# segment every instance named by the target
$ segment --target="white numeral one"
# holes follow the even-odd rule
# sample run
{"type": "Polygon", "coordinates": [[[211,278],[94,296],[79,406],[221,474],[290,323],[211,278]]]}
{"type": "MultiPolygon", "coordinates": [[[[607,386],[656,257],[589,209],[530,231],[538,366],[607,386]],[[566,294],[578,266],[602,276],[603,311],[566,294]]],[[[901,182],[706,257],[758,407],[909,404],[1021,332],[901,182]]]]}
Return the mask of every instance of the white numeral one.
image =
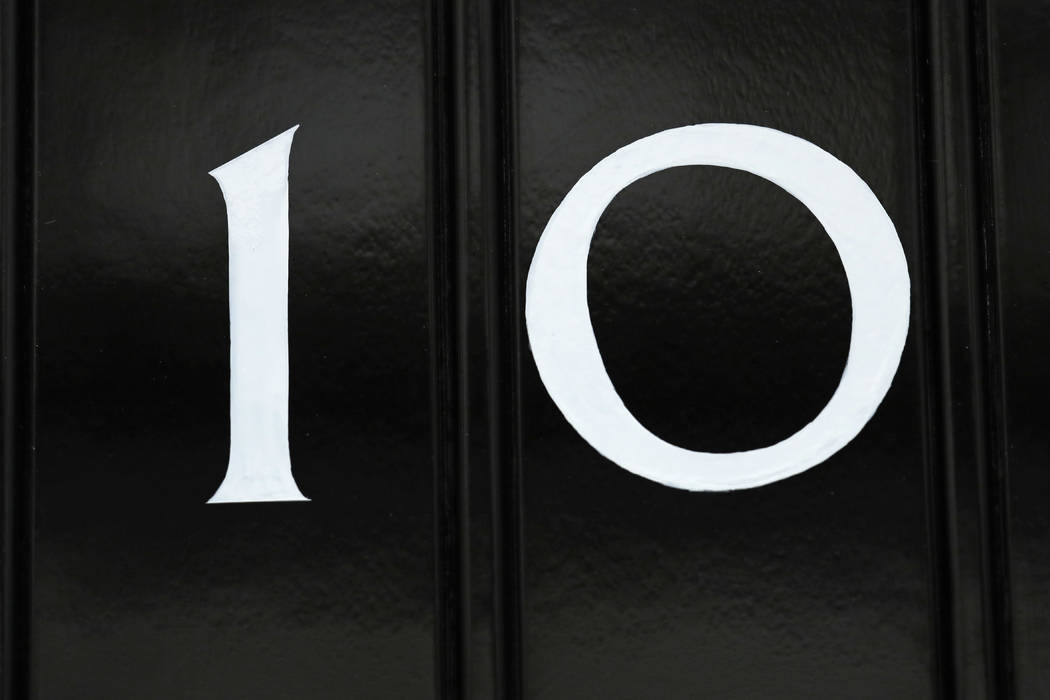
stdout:
{"type": "Polygon", "coordinates": [[[566,419],[597,451],[626,470],[669,486],[690,490],[733,490],[763,485],[797,474],[825,460],[853,439],[872,416],[888,390],[898,367],[909,324],[910,282],[904,253],[892,221],[868,186],[847,165],[808,141],[769,128],[736,124],[705,124],[672,129],[638,140],[603,159],[576,183],[552,216],[541,237],[529,271],[526,292],[526,323],[533,355],[543,383],[566,419]],[[804,203],[821,223],[837,248],[847,275],[853,310],[851,342],[845,370],[833,397],[813,421],[788,438],[771,446],[737,453],[710,453],[688,450],[666,442],[650,432],[628,411],[605,370],[591,323],[587,301],[587,256],[598,219],[617,193],[636,180],[666,168],[692,165],[713,165],[747,171],[775,183],[804,203]]]}
{"type": "Polygon", "coordinates": [[[229,235],[230,373],[231,440],[229,462],[225,478],[208,503],[306,501],[292,477],[288,439],[288,262],[289,240],[288,207],[288,164],[296,126],[208,173],[219,182],[226,203],[229,235]]]}

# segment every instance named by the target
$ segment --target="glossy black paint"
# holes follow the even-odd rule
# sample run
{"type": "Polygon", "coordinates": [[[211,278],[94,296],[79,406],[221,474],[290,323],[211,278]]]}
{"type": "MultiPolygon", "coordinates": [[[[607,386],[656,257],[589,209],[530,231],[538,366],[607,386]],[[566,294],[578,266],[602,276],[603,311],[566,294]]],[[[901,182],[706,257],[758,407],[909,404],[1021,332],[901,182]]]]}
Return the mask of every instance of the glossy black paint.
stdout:
{"type": "MultiPolygon", "coordinates": [[[[1043,470],[1042,278],[1043,53],[1050,13],[1040,3],[1000,0],[554,2],[550,0],[233,2],[10,0],[3,4],[0,211],[3,220],[4,538],[2,698],[697,698],[1037,698],[1049,693],[1043,470]],[[844,160],[870,185],[896,224],[910,264],[914,299],[911,332],[893,388],[866,430],[837,455],[806,473],[760,489],[724,494],[688,494],[635,477],[600,457],[566,424],[537,378],[522,325],[523,279],[540,231],[573,182],[610,151],[661,129],[711,121],[759,123],[804,137],[844,160]],[[226,222],[221,194],[207,171],[299,122],[291,163],[291,440],[293,471],[310,504],[204,505],[224,474],[228,446],[226,222]]],[[[797,200],[759,177],[712,168],[680,168],[647,177],[619,194],[601,219],[589,260],[589,304],[605,364],[629,408],[659,435],[689,448],[729,452],[774,443],[812,419],[834,391],[849,347],[849,294],[839,257],[818,223],[797,200]]]]}
{"type": "MultiPolygon", "coordinates": [[[[526,544],[526,698],[743,697],[934,697],[922,401],[922,363],[913,328],[894,386],[866,430],[840,453],[806,474],[755,490],[715,495],[677,491],[631,475],[603,459],[564,422],[527,362],[523,401],[526,544]]],[[[912,8],[908,2],[861,3],[667,2],[656,8],[629,3],[564,3],[522,0],[519,30],[522,238],[528,257],[551,212],[577,178],[614,149],[659,130],[692,123],[739,122],[766,125],[809,139],[849,164],[874,190],[895,223],[910,261],[917,261],[920,227],[912,8]]],[[[813,418],[832,394],[844,365],[850,330],[849,292],[834,246],[806,208],[776,186],[748,174],[707,168],[683,168],[651,175],[618,195],[599,223],[589,262],[589,305],[609,374],[631,410],[659,436],[691,449],[733,451],[765,446],[788,436],[813,418]]]]}
{"type": "Polygon", "coordinates": [[[433,534],[427,302],[424,25],[419,3],[380,0],[358,3],[41,2],[40,6],[38,309],[39,404],[33,602],[33,697],[48,700],[100,698],[260,698],[429,697],[433,692],[433,534]],[[222,195],[207,171],[300,122],[290,158],[290,402],[292,469],[310,504],[205,505],[225,471],[228,448],[228,331],[226,218],[222,195]]]}
{"type": "Polygon", "coordinates": [[[1010,598],[1016,698],[1050,697],[1050,588],[1050,561],[1047,544],[1050,535],[1050,486],[1047,395],[1050,385],[1046,359],[1050,344],[1046,326],[1050,304],[1050,235],[1047,224],[1050,213],[1046,171],[1050,158],[1050,141],[1043,117],[1050,91],[1045,69],[1050,53],[1046,40],[1050,27],[1050,3],[1003,0],[996,5],[991,43],[994,49],[994,138],[992,155],[996,157],[996,216],[1001,233],[998,239],[1005,407],[1005,439],[1009,484],[1010,598]]]}

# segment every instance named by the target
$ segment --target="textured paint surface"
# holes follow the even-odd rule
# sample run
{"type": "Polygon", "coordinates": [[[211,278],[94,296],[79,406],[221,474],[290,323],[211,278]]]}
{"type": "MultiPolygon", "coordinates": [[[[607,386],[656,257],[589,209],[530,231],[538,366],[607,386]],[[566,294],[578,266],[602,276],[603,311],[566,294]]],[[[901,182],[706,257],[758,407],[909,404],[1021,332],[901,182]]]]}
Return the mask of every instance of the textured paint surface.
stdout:
{"type": "Polygon", "coordinates": [[[761,486],[792,476],[824,461],[852,440],[870,419],[893,381],[908,330],[910,284],[906,260],[893,224],[871,190],[849,167],[809,142],[762,126],[734,124],[705,124],[672,129],[640,139],[603,159],[578,181],[553,214],[538,243],[528,275],[525,315],[537,368],[550,395],[570,423],[599,452],[628,471],[672,487],[696,491],[721,491],[761,486]],[[718,453],[683,449],[652,434],[627,409],[608,376],[593,332],[587,300],[587,259],[597,222],[613,198],[634,181],[663,170],[692,165],[720,166],[745,171],[774,182],[799,199],[822,224],[840,255],[850,290],[852,314],[850,348],[842,378],[827,406],[798,432],[774,444],[740,452],[718,453]]]}
{"type": "Polygon", "coordinates": [[[288,441],[288,191],[289,161],[295,126],[210,172],[221,187],[226,204],[229,230],[230,280],[230,428],[231,436],[230,459],[223,481],[209,503],[307,500],[298,488],[292,475],[288,441]]]}
{"type": "Polygon", "coordinates": [[[33,664],[37,700],[251,698],[259,700],[431,697],[433,692],[432,480],[426,312],[423,22],[418,1],[382,0],[294,3],[271,0],[214,3],[45,0],[40,3],[39,406],[33,664]],[[297,124],[289,195],[290,444],[297,482],[312,503],[206,505],[222,474],[229,450],[227,222],[222,193],[206,172],[297,124]]]}
{"type": "MultiPolygon", "coordinates": [[[[550,400],[523,346],[526,696],[535,700],[671,698],[930,698],[933,691],[919,353],[912,332],[885,403],[857,438],[818,468],[760,489],[711,494],[676,491],[614,468],[571,428],[550,400]]],[[[907,258],[914,261],[918,237],[911,3],[815,0],[785,4],[754,0],[653,3],[520,1],[521,258],[528,261],[549,217],[575,182],[605,155],[644,136],[684,124],[715,122],[762,124],[806,139],[846,162],[876,193],[898,230],[907,258]]],[[[805,206],[775,185],[750,174],[709,167],[683,167],[652,174],[617,195],[599,221],[588,261],[588,301],[601,358],[624,405],[655,435],[690,450],[734,452],[771,444],[790,436],[820,411],[837,387],[849,348],[851,297],[835,247],[805,206]]]]}

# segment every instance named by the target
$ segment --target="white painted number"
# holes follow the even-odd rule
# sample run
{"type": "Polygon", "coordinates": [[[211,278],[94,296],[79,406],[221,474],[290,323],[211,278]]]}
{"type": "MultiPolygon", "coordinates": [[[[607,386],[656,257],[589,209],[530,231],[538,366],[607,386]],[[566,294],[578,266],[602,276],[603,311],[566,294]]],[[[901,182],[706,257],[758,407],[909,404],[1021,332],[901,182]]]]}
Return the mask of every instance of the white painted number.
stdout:
{"type": "Polygon", "coordinates": [[[292,476],[288,439],[288,163],[296,126],[219,167],[210,173],[219,183],[226,203],[229,233],[230,370],[231,446],[226,476],[208,503],[308,500],[301,493],[292,476]]]}
{"type": "MultiPolygon", "coordinates": [[[[528,334],[540,377],[565,418],[597,451],[630,472],[678,489],[722,491],[760,486],[795,475],[829,458],[857,435],[885,397],[899,364],[909,324],[910,282],[905,258],[895,227],[871,190],[848,166],[808,141],[769,128],[735,124],[705,124],[672,129],[638,140],[602,160],[576,183],[552,216],[539,241],[527,279],[525,316],[528,334]],[[738,453],[711,453],[688,450],[666,442],[650,432],[628,411],[605,370],[591,323],[587,301],[587,256],[598,219],[616,194],[632,182],[663,169],[691,165],[712,165],[748,171],[779,185],[806,205],[826,229],[842,260],[851,294],[853,317],[850,349],[841,381],[830,401],[813,421],[788,438],[773,445],[738,453]]],[[[288,443],[288,163],[294,128],[212,171],[226,200],[229,225],[231,353],[231,448],[227,475],[209,503],[305,500],[292,477],[288,443]]]]}
{"type": "Polygon", "coordinates": [[[597,451],[626,470],[671,487],[690,490],[733,490],[763,485],[792,476],[824,461],[855,437],[871,417],[888,390],[899,363],[909,324],[910,282],[904,253],[892,222],[868,186],[848,166],[808,141],[775,130],[751,125],[709,124],[674,128],[639,140],[606,157],[576,183],[552,216],[540,239],[527,279],[526,323],[534,358],[544,385],[568,421],[597,451]],[[841,257],[851,293],[853,316],[851,342],[845,369],[834,396],[814,420],[793,435],[774,445],[737,453],[708,453],[684,449],[658,438],[632,416],[617,393],[603,364],[589,315],[586,280],[588,251],[599,217],[617,193],[636,180],[666,168],[692,165],[712,165],[747,171],[779,185],[806,205],[823,225],[841,257]]]}

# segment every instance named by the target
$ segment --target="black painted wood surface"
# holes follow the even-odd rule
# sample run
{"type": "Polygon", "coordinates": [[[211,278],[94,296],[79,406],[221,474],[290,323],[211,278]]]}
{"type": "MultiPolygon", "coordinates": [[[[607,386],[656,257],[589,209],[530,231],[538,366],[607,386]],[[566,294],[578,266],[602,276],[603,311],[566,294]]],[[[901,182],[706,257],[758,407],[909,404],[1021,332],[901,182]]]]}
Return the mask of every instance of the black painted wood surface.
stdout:
{"type": "MultiPolygon", "coordinates": [[[[231,2],[5,0],[0,17],[0,216],[3,238],[3,698],[629,698],[1038,698],[1050,695],[1045,439],[1046,193],[1047,138],[1041,128],[1050,9],[1037,0],[555,2],[551,0],[231,2]],[[891,391],[861,435],[820,466],[771,486],[731,493],[685,493],[634,476],[601,457],[565,421],[539,381],[523,324],[523,284],[536,242],[552,212],[577,179],[611,151],[659,130],[701,122],[750,122],[802,136],[843,160],[868,183],[895,223],[909,261],[913,304],[909,338],[891,391]],[[290,418],[293,473],[311,503],[204,505],[223,476],[228,445],[227,227],[221,192],[206,172],[297,123],[290,168],[290,418]]],[[[627,406],[659,436],[691,449],[734,452],[782,440],[814,417],[836,388],[849,346],[849,290],[836,252],[815,218],[784,190],[747,173],[692,166],[653,174],[622,191],[601,218],[588,261],[589,305],[604,361],[627,406]]]]}

